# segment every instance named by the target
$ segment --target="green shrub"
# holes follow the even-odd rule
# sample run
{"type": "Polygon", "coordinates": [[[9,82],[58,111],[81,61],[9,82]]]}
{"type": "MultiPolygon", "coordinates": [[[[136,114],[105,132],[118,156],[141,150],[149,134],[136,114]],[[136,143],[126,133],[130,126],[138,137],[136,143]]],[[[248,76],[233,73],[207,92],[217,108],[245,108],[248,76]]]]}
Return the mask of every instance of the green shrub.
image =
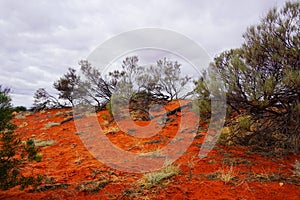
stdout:
{"type": "Polygon", "coordinates": [[[37,162],[40,162],[42,160],[43,154],[42,153],[38,153],[34,156],[34,160],[37,162]]]}
{"type": "Polygon", "coordinates": [[[207,119],[211,117],[211,108],[210,101],[205,99],[195,99],[197,100],[193,100],[192,105],[192,111],[199,115],[201,119],[207,119]]]}
{"type": "Polygon", "coordinates": [[[35,146],[34,140],[32,139],[28,139],[26,142],[26,144],[25,148],[28,154],[28,159],[31,160],[35,160],[36,155],[37,155],[38,150],[35,146]]]}
{"type": "MultiPolygon", "coordinates": [[[[215,57],[214,62],[210,65],[210,69],[216,70],[223,81],[226,92],[226,100],[227,104],[234,112],[233,118],[237,115],[243,115],[238,120],[239,130],[233,133],[237,139],[233,143],[244,145],[250,147],[255,150],[265,153],[272,153],[276,155],[282,155],[288,153],[292,153],[296,154],[300,150],[300,146],[297,140],[300,134],[299,129],[300,120],[299,116],[300,70],[300,51],[298,51],[300,43],[299,37],[300,31],[298,24],[300,23],[300,3],[296,1],[294,2],[287,2],[283,8],[279,9],[275,8],[270,10],[266,16],[256,25],[249,27],[243,36],[245,40],[241,47],[239,48],[226,51],[215,57]]],[[[208,96],[203,77],[199,81],[197,93],[203,98],[208,96]]]]}
{"type": "Polygon", "coordinates": [[[106,108],[111,116],[112,116],[111,102],[110,102],[106,104],[106,108]]]}
{"type": "Polygon", "coordinates": [[[0,181],[0,189],[5,190],[19,185],[21,190],[30,185],[36,186],[41,183],[42,178],[41,176],[33,177],[25,177],[21,175],[19,167],[26,160],[25,155],[27,154],[29,159],[35,155],[35,150],[36,150],[32,141],[28,141],[28,145],[24,148],[17,134],[14,133],[15,125],[11,123],[12,115],[13,110],[11,104],[11,99],[9,95],[9,89],[2,89],[0,84],[0,181]],[[17,155],[21,155],[19,159],[17,155]]]}
{"type": "Polygon", "coordinates": [[[23,106],[18,106],[14,108],[13,107],[13,111],[19,112],[23,111],[21,112],[26,111],[27,111],[27,108],[23,106]]]}

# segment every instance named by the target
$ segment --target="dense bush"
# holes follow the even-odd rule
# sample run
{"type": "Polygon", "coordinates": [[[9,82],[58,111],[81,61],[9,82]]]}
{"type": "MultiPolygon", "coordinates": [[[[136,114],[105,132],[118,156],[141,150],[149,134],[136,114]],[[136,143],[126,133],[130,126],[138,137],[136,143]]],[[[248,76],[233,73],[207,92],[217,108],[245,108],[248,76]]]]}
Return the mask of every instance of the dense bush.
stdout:
{"type": "MultiPolygon", "coordinates": [[[[244,36],[245,41],[241,48],[231,50],[224,52],[217,56],[210,67],[217,70],[225,84],[227,95],[227,104],[236,113],[240,115],[239,119],[231,122],[232,128],[232,132],[229,137],[230,142],[251,146],[257,150],[276,153],[293,152],[297,152],[300,148],[300,86],[300,6],[299,2],[292,3],[288,2],[281,10],[275,9],[270,10],[266,17],[257,25],[249,27],[244,36]]],[[[199,80],[198,88],[203,89],[203,81],[199,80]]]]}

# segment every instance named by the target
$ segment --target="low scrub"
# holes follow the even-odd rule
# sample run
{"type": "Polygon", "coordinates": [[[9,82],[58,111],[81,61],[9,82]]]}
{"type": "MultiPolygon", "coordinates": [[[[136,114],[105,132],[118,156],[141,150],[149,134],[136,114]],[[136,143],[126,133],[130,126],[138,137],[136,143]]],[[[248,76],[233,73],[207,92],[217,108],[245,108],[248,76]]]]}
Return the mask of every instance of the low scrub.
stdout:
{"type": "Polygon", "coordinates": [[[218,178],[224,182],[226,184],[236,177],[236,173],[233,168],[232,166],[228,167],[225,167],[219,170],[218,173],[218,178]]]}

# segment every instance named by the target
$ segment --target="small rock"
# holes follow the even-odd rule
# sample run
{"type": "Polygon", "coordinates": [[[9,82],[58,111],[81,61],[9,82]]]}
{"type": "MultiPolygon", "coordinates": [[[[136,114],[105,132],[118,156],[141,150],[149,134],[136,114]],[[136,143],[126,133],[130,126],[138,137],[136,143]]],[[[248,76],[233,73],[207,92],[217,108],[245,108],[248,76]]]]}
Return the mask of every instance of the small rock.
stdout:
{"type": "Polygon", "coordinates": [[[280,187],[281,187],[285,184],[282,182],[279,183],[280,187]]]}

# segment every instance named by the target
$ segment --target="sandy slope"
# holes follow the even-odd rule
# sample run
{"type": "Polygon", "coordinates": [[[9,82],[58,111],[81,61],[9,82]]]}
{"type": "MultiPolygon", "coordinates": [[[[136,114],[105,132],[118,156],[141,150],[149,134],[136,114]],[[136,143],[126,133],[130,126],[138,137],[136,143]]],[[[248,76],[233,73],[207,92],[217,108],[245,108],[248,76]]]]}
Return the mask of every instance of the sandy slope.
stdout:
{"type": "MultiPolygon", "coordinates": [[[[300,199],[300,179],[293,176],[293,165],[296,159],[300,160],[300,156],[288,156],[281,158],[270,158],[248,153],[246,149],[238,147],[225,147],[218,145],[203,159],[197,157],[206,132],[197,133],[204,135],[196,137],[189,149],[173,164],[180,167],[180,174],[165,179],[152,187],[145,187],[142,182],[144,174],[127,173],[113,169],[103,164],[92,156],[83,144],[73,121],[47,128],[47,124],[54,122],[60,122],[71,117],[70,110],[61,109],[42,112],[16,115],[15,122],[19,127],[16,131],[24,141],[30,137],[44,141],[55,142],[49,146],[41,146],[42,161],[30,163],[22,172],[26,174],[44,174],[47,178],[38,191],[32,192],[30,187],[22,192],[17,187],[6,191],[0,191],[0,199],[191,199],[300,199]],[[230,172],[233,178],[227,182],[222,181],[230,172]]],[[[111,119],[106,111],[102,111],[96,114],[99,121],[112,143],[127,151],[144,153],[154,151],[167,145],[178,130],[178,123],[180,119],[180,113],[176,116],[170,116],[174,119],[158,134],[149,138],[138,139],[116,129],[116,124],[107,122],[111,119]]],[[[173,102],[167,106],[168,111],[179,105],[173,102]]],[[[146,126],[149,122],[136,122],[141,126],[146,126]]],[[[149,130],[149,132],[157,130],[149,130]]]]}

